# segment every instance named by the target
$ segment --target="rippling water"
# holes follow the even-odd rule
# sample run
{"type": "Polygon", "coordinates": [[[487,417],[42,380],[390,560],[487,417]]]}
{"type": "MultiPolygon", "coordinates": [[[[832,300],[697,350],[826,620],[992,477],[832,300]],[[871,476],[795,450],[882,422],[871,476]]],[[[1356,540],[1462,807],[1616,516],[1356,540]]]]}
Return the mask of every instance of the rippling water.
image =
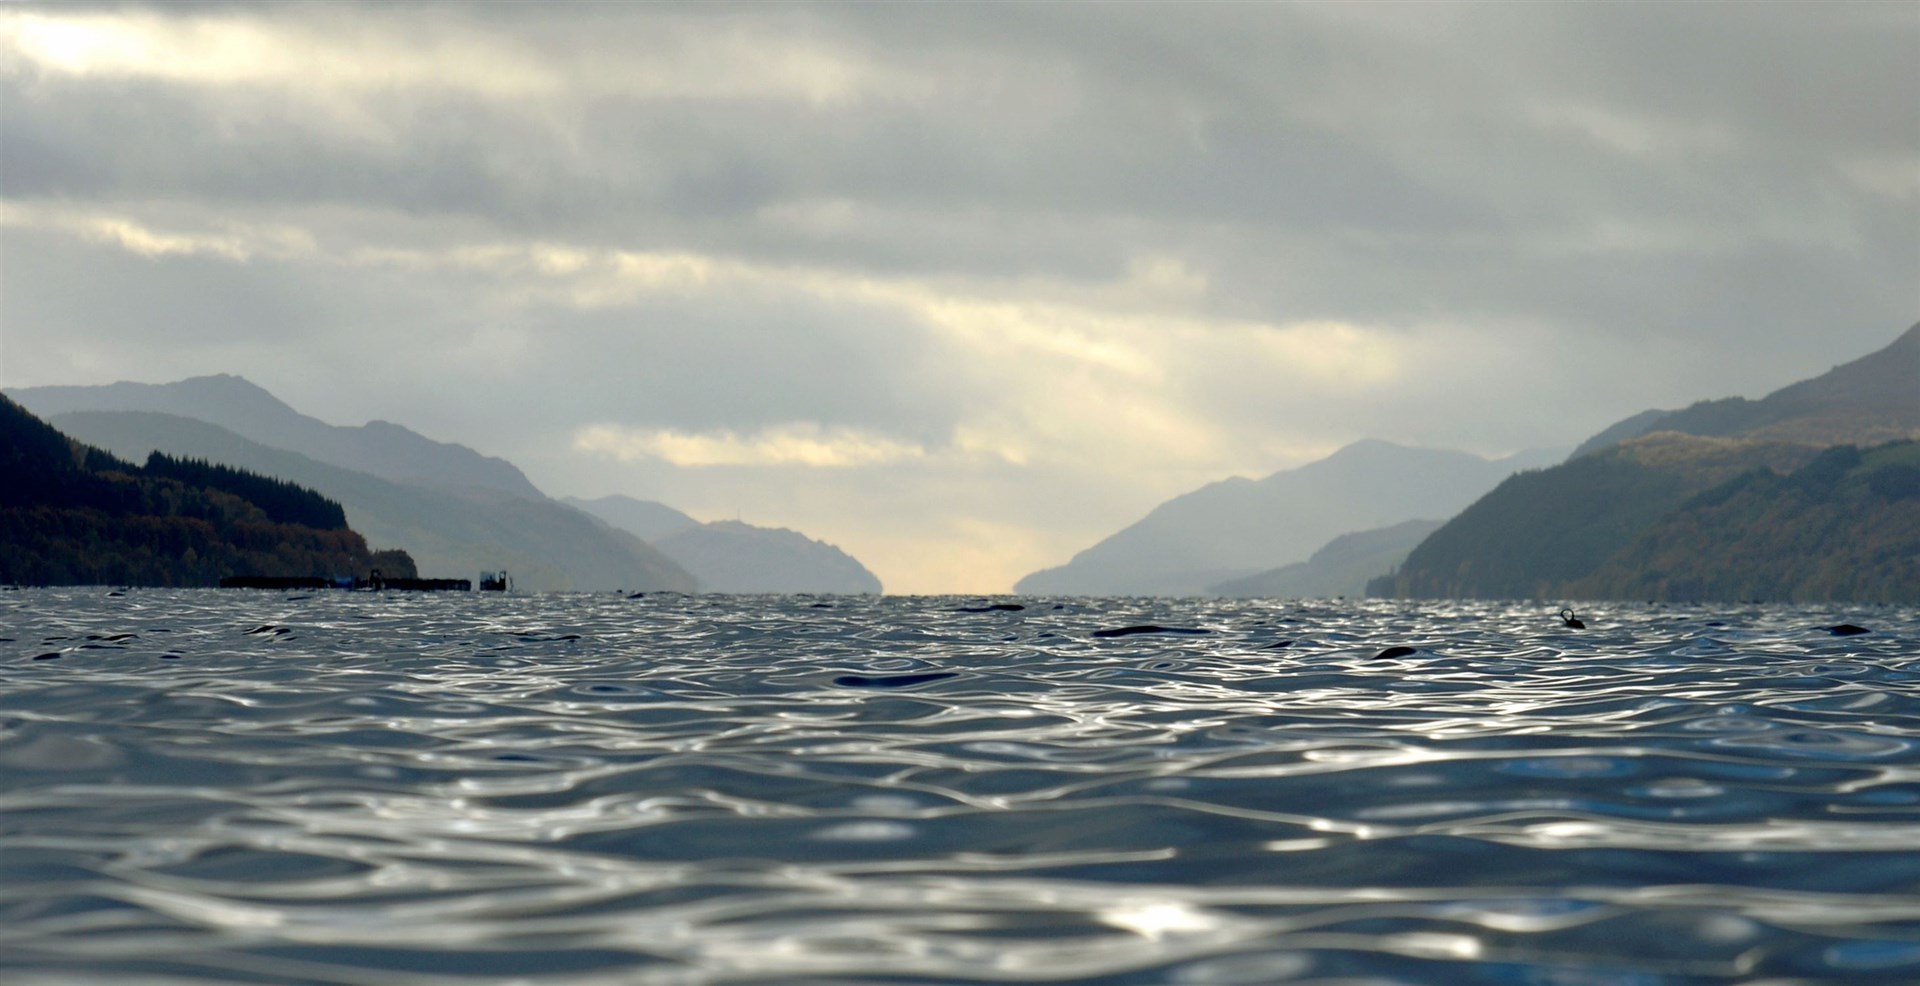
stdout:
{"type": "Polygon", "coordinates": [[[9,983],[1153,983],[1384,982],[1549,984],[1920,981],[1920,612],[1910,608],[1594,607],[1570,630],[1548,608],[1517,605],[1040,599],[1012,612],[967,599],[316,593],[69,589],[0,592],[0,978],[9,983]]]}

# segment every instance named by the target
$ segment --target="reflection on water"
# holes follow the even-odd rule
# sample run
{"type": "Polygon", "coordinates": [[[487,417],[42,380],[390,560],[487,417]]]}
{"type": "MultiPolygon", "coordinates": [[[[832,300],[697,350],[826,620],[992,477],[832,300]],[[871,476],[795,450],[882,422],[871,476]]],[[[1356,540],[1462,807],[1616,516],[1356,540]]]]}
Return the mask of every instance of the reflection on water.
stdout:
{"type": "Polygon", "coordinates": [[[1575,631],[1544,605],[1042,600],[1015,611],[964,599],[430,595],[69,589],[0,592],[0,974],[7,982],[580,983],[994,982],[1229,983],[1400,981],[1404,983],[1920,982],[1920,613],[1910,608],[1592,608],[1575,631]]]}

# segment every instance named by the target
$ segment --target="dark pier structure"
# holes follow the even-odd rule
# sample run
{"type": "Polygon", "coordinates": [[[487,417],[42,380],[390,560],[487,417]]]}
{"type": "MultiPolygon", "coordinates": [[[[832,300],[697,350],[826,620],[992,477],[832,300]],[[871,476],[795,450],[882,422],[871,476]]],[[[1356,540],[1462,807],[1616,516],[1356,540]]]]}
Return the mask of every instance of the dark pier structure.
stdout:
{"type": "Polygon", "coordinates": [[[314,576],[230,576],[222,578],[219,584],[221,588],[278,589],[329,589],[420,591],[472,591],[472,581],[467,579],[420,578],[404,577],[384,578],[377,569],[368,578],[332,579],[314,576]]]}
{"type": "Polygon", "coordinates": [[[240,576],[230,576],[220,579],[219,588],[276,589],[316,589],[333,588],[336,584],[334,580],[318,577],[240,576]]]}
{"type": "Polygon", "coordinates": [[[472,591],[472,581],[467,579],[414,578],[393,578],[379,579],[375,578],[362,585],[358,579],[354,588],[365,588],[379,590],[425,591],[472,591]]]}

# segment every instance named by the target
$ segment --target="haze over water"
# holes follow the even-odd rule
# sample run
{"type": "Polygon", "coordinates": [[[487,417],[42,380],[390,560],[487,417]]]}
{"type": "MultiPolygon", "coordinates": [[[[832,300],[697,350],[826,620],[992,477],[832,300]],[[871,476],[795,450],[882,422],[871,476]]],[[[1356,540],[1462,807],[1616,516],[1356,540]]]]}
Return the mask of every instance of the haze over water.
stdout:
{"type": "Polygon", "coordinates": [[[32,589],[0,593],[0,976],[9,982],[586,983],[1003,982],[1894,983],[1920,978],[1920,614],[1911,608],[1609,606],[1583,612],[1579,631],[1534,604],[1041,599],[1009,612],[963,598],[404,594],[32,589]],[[1094,633],[1136,625],[1205,632],[1094,633]]]}

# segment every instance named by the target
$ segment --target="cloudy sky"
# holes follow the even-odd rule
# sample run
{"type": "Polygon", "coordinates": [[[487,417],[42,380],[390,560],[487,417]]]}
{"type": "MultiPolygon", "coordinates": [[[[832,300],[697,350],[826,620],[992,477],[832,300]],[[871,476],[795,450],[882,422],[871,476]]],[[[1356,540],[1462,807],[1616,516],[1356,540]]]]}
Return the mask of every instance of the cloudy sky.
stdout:
{"type": "Polygon", "coordinates": [[[0,16],[0,386],[243,375],[307,413],[344,425],[381,417],[515,461],[549,494],[657,498],[700,516],[793,527],[848,548],[897,592],[1002,591],[1197,484],[1300,465],[1362,436],[1489,453],[1572,444],[1630,412],[1728,394],[1756,395],[1882,346],[1920,317],[1920,3],[950,4],[471,5],[6,5],[0,16]]]}

